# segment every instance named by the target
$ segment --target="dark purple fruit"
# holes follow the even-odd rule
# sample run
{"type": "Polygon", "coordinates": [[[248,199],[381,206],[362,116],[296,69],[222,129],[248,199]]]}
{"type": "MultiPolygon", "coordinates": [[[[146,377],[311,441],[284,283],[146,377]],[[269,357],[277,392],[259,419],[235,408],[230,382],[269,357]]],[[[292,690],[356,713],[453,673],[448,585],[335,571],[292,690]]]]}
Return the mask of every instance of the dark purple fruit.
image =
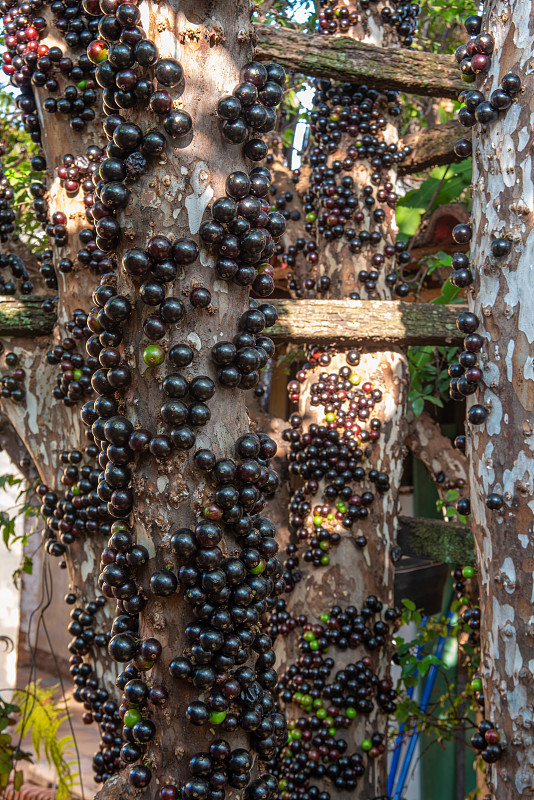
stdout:
{"type": "Polygon", "coordinates": [[[192,118],[186,111],[180,110],[173,110],[165,116],[164,125],[165,130],[171,137],[176,138],[184,136],[190,132],[192,128],[192,118]]]}
{"type": "Polygon", "coordinates": [[[487,409],[483,405],[475,404],[469,409],[468,414],[468,420],[471,424],[475,425],[479,425],[484,423],[488,417],[488,413],[487,409]]]}
{"type": "Polygon", "coordinates": [[[506,92],[513,97],[521,91],[521,79],[517,74],[513,73],[507,73],[503,78],[501,82],[501,87],[506,92]]]}
{"type": "Polygon", "coordinates": [[[180,64],[177,60],[170,58],[162,59],[157,63],[155,70],[155,76],[159,83],[168,87],[174,87],[182,80],[183,74],[183,70],[180,64]]]}
{"type": "Polygon", "coordinates": [[[504,504],[504,500],[502,495],[495,493],[489,493],[486,500],[486,504],[489,509],[494,510],[498,510],[502,508],[504,504]]]}
{"type": "Polygon", "coordinates": [[[511,252],[512,244],[511,240],[505,237],[499,237],[491,242],[491,252],[494,257],[498,258],[502,258],[506,256],[511,252]]]}
{"type": "Polygon", "coordinates": [[[175,574],[169,570],[160,570],[153,574],[150,580],[150,587],[154,595],[159,596],[169,596],[175,593],[178,586],[178,581],[175,574]]]}

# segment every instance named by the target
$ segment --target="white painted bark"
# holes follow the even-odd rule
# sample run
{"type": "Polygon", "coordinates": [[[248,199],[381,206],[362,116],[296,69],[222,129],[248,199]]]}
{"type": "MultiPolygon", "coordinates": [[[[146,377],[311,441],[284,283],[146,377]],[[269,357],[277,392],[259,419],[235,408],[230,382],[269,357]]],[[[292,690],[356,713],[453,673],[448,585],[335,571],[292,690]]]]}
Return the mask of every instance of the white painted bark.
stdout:
{"type": "Polygon", "coordinates": [[[502,76],[511,70],[521,76],[524,89],[510,109],[487,129],[476,128],[474,139],[473,269],[476,276],[469,307],[479,316],[484,343],[481,358],[484,374],[484,386],[470,401],[484,404],[490,413],[486,424],[468,429],[468,450],[473,524],[477,553],[482,613],[482,670],[486,705],[485,716],[497,725],[506,748],[503,758],[488,769],[488,781],[493,799],[508,800],[531,796],[534,791],[534,718],[533,707],[534,645],[533,582],[534,566],[534,442],[533,435],[534,377],[532,351],[534,328],[532,263],[534,254],[532,134],[534,114],[534,89],[532,79],[532,50],[534,39],[534,9],[531,2],[493,0],[486,5],[483,28],[496,38],[491,70],[480,86],[486,96],[497,87],[502,76]],[[490,243],[496,236],[510,235],[514,245],[509,256],[496,262],[490,255],[490,243]],[[504,495],[505,505],[500,512],[488,510],[484,501],[490,491],[504,495]]]}

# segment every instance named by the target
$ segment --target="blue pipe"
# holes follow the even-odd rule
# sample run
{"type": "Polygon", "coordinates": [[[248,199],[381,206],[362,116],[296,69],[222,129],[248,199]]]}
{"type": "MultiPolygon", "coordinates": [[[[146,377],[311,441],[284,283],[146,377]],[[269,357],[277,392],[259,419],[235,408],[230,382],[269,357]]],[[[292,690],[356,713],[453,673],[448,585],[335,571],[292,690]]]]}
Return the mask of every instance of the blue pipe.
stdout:
{"type": "MultiPolygon", "coordinates": [[[[397,771],[400,762],[402,747],[404,738],[405,722],[400,725],[398,734],[395,741],[395,745],[389,772],[387,786],[387,792],[388,798],[392,793],[394,788],[397,771]]],[[[428,621],[428,617],[423,617],[418,632],[417,638],[420,639],[428,621]]],[[[416,687],[413,686],[408,689],[407,694],[408,698],[412,701],[416,687]]],[[[422,646],[418,645],[416,651],[416,659],[420,660],[423,650],[422,646]]],[[[417,675],[417,670],[415,674],[417,675]]]]}
{"type": "MultiPolygon", "coordinates": [[[[410,740],[404,758],[400,773],[396,791],[392,800],[401,800],[401,796],[406,783],[408,774],[420,734],[416,726],[410,740]]],[[[436,680],[438,672],[436,665],[432,665],[429,669],[420,704],[420,711],[425,712],[429,704],[436,680]]],[[[436,646],[435,654],[436,658],[441,659],[444,651],[452,618],[450,610],[447,614],[447,631],[445,635],[440,637],[436,646]]]]}
{"type": "MultiPolygon", "coordinates": [[[[405,726],[404,721],[399,728],[399,732],[396,738],[394,750],[388,776],[387,789],[387,797],[391,796],[394,788],[397,771],[400,761],[403,742],[405,726]]],[[[407,696],[411,701],[413,698],[415,687],[411,686],[407,692],[407,696]]]]}

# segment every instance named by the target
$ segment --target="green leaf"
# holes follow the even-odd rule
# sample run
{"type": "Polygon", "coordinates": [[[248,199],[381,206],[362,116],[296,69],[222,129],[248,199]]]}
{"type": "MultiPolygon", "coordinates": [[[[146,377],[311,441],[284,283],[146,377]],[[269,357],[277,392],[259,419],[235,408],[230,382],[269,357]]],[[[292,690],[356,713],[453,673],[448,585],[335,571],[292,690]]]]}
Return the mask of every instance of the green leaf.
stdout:
{"type": "Polygon", "coordinates": [[[439,184],[439,180],[431,177],[424,181],[418,189],[408,191],[398,202],[396,208],[396,219],[399,231],[399,238],[406,240],[412,237],[416,232],[418,228],[422,217],[426,211],[439,184]]]}
{"type": "Polygon", "coordinates": [[[459,295],[462,290],[456,287],[448,279],[443,285],[441,289],[441,294],[437,297],[432,300],[431,303],[436,304],[451,304],[459,295]]]}
{"type": "Polygon", "coordinates": [[[420,416],[423,411],[425,401],[423,397],[416,397],[412,403],[413,412],[416,416],[420,416]]]}
{"type": "Polygon", "coordinates": [[[41,747],[43,746],[46,759],[50,766],[54,767],[57,777],[57,789],[56,800],[66,800],[73,795],[73,788],[77,781],[78,774],[72,771],[72,767],[75,762],[71,758],[74,754],[74,742],[70,735],[59,737],[58,732],[60,727],[67,718],[64,705],[52,699],[58,687],[42,688],[37,682],[30,685],[25,692],[16,692],[15,696],[22,709],[22,717],[17,727],[17,732],[23,736],[31,732],[33,746],[37,757],[41,758],[41,747]]]}
{"type": "Polygon", "coordinates": [[[19,791],[21,788],[23,784],[24,780],[24,776],[23,772],[19,770],[20,771],[15,771],[13,782],[14,787],[15,791],[19,791]]]}
{"type": "Polygon", "coordinates": [[[292,147],[293,145],[294,132],[292,128],[288,128],[284,133],[282,137],[282,139],[284,143],[287,147],[292,147]]]}
{"type": "Polygon", "coordinates": [[[437,406],[441,407],[445,406],[441,398],[434,396],[430,395],[425,397],[425,400],[437,406]]]}

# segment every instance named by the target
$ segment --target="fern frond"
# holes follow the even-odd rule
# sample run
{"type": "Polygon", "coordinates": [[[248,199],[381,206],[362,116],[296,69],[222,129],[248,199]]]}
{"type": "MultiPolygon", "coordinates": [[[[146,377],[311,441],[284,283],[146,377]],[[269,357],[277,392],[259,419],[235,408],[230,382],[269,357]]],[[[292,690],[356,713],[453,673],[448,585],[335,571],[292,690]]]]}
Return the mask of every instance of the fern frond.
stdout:
{"type": "Polygon", "coordinates": [[[14,700],[21,708],[21,717],[16,731],[24,736],[31,731],[33,747],[39,759],[42,746],[49,766],[53,767],[57,776],[57,787],[56,800],[67,800],[72,794],[73,787],[78,783],[79,773],[73,771],[72,767],[77,764],[77,759],[70,760],[74,754],[74,741],[71,735],[59,736],[59,727],[70,718],[64,705],[53,699],[58,687],[42,688],[39,682],[34,682],[22,691],[16,692],[14,700]]]}

